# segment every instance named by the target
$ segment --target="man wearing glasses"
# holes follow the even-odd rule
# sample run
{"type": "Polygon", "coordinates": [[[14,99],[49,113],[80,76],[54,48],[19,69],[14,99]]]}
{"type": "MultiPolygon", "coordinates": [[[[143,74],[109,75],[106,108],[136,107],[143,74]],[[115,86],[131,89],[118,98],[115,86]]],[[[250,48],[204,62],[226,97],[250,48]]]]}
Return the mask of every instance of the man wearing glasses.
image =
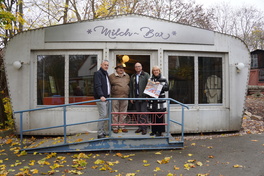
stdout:
{"type": "MultiPolygon", "coordinates": [[[[130,83],[130,98],[144,98],[148,96],[143,93],[148,82],[149,77],[150,77],[148,73],[143,71],[141,63],[137,62],[135,65],[135,73],[131,76],[130,83]]],[[[131,103],[134,104],[137,112],[147,112],[147,101],[143,100],[135,100],[137,101],[131,100],[131,103]]],[[[136,131],[134,132],[137,133],[142,133],[142,135],[146,135],[148,126],[144,125],[140,125],[136,131]]],[[[147,123],[147,115],[143,114],[137,117],[137,123],[147,123]]]]}

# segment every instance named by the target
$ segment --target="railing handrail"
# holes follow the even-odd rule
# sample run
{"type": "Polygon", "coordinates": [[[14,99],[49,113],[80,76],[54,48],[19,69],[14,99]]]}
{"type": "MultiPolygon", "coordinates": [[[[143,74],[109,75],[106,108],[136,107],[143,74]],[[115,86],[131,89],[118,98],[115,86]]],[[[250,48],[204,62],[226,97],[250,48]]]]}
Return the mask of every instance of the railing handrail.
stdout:
{"type": "MultiPolygon", "coordinates": [[[[14,113],[19,113],[35,111],[47,109],[50,109],[64,107],[75,105],[85,104],[90,103],[99,102],[102,100],[98,99],[96,100],[92,100],[79,102],[66,104],[57,105],[47,106],[39,108],[30,109],[26,110],[14,111],[14,113]]],[[[169,100],[174,102],[188,109],[190,108],[186,105],[178,101],[171,98],[108,98],[105,100],[169,100]]]]}
{"type": "MultiPolygon", "coordinates": [[[[103,121],[109,121],[109,132],[111,137],[111,118],[112,112],[110,107],[108,111],[109,111],[108,118],[104,119],[99,119],[91,121],[87,121],[80,123],[76,123],[66,124],[66,107],[69,106],[83,104],[92,103],[102,101],[99,99],[96,100],[92,100],[79,102],[66,104],[50,106],[48,106],[40,108],[30,109],[26,110],[16,111],[13,113],[19,113],[20,115],[20,132],[21,148],[23,148],[23,133],[25,132],[36,131],[40,130],[53,128],[62,127],[64,128],[64,144],[66,144],[67,143],[66,138],[66,127],[69,126],[77,125],[87,123],[103,121]],[[23,130],[23,113],[26,112],[36,111],[41,110],[57,108],[61,108],[59,107],[63,108],[63,124],[58,126],[54,126],[43,128],[38,128],[26,130],[23,130]]],[[[189,109],[190,108],[186,105],[178,101],[171,98],[107,98],[107,101],[109,101],[111,107],[112,100],[165,100],[167,101],[168,109],[167,108],[168,114],[168,121],[170,121],[176,123],[181,126],[182,130],[181,135],[182,142],[183,141],[184,135],[184,108],[185,108],[189,109]],[[170,101],[172,101],[180,105],[181,105],[182,112],[182,116],[181,123],[170,119],[170,101]]],[[[167,136],[169,136],[169,130],[170,132],[169,126],[167,126],[167,136]]]]}

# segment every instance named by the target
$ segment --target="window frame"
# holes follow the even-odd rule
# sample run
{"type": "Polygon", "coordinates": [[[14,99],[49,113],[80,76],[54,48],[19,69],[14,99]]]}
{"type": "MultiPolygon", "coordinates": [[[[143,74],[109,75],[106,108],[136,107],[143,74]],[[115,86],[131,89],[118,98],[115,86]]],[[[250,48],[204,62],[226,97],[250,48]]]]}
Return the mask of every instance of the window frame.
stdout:
{"type": "MultiPolygon", "coordinates": [[[[226,92],[228,88],[227,86],[228,78],[226,75],[229,75],[229,70],[227,64],[226,66],[228,55],[225,53],[213,53],[193,52],[168,52],[164,51],[164,67],[168,69],[164,72],[164,76],[168,77],[169,71],[169,56],[185,56],[194,57],[194,104],[188,104],[188,106],[193,107],[202,107],[221,106],[225,107],[227,103],[226,101],[227,97],[226,92]],[[199,82],[198,75],[199,77],[198,58],[200,57],[221,57],[222,59],[222,103],[212,104],[199,104],[199,82]]],[[[171,104],[172,107],[179,107],[179,105],[175,104],[171,104]]],[[[169,97],[169,93],[167,93],[167,97],[169,97]]]]}
{"type": "MultiPolygon", "coordinates": [[[[101,63],[102,53],[101,51],[77,51],[71,50],[73,51],[66,51],[62,50],[60,51],[32,51],[32,66],[31,70],[34,74],[31,75],[34,77],[30,88],[32,90],[33,94],[31,97],[32,102],[31,106],[33,107],[52,106],[50,105],[38,105],[37,102],[37,57],[39,55],[63,55],[65,58],[65,70],[64,74],[65,82],[64,86],[65,92],[65,102],[63,103],[67,104],[69,103],[69,99],[70,95],[69,94],[69,56],[72,55],[96,55],[97,57],[97,63],[101,63]]],[[[77,107],[84,106],[95,106],[93,105],[76,105],[77,107]]],[[[97,71],[100,67],[100,64],[97,64],[97,71]]]]}

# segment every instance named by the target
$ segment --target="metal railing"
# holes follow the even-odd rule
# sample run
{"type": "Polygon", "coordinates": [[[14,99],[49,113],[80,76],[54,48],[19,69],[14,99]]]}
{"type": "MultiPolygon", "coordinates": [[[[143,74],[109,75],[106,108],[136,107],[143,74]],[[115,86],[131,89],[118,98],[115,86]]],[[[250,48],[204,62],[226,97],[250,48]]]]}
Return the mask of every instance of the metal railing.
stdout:
{"type": "MultiPolygon", "coordinates": [[[[32,109],[17,111],[13,112],[16,114],[20,114],[20,136],[21,148],[23,148],[23,134],[27,132],[42,130],[50,129],[54,128],[58,128],[62,127],[63,128],[64,144],[68,144],[67,141],[67,127],[70,126],[85,124],[90,123],[94,123],[102,121],[108,121],[109,131],[109,138],[112,138],[111,134],[112,120],[111,121],[112,117],[113,114],[110,107],[109,109],[108,118],[89,121],[87,121],[76,123],[67,124],[66,122],[67,118],[67,107],[70,106],[76,105],[87,104],[96,102],[100,102],[99,98],[98,100],[94,100],[78,102],[74,103],[58,105],[48,106],[45,107],[32,109]],[[50,109],[54,109],[55,108],[63,108],[63,124],[61,125],[47,127],[31,129],[23,130],[23,113],[28,112],[44,110],[50,109]]],[[[177,124],[181,126],[181,141],[184,141],[184,108],[188,109],[190,108],[186,105],[173,99],[169,98],[159,98],[160,101],[161,100],[166,100],[167,102],[167,123],[169,124],[166,124],[167,128],[167,135],[164,137],[168,137],[170,133],[170,122],[176,123],[177,124]],[[171,101],[175,103],[180,105],[182,113],[181,122],[177,122],[177,121],[171,119],[170,114],[170,103],[171,101]]],[[[146,101],[151,100],[158,100],[159,99],[150,98],[107,98],[107,101],[109,101],[109,107],[113,106],[112,105],[112,100],[142,100],[146,101]]],[[[147,124],[136,124],[139,125],[146,125],[150,126],[156,124],[145,123],[147,124]]],[[[137,113],[133,112],[126,112],[132,114],[137,114],[138,112],[137,113]]],[[[94,139],[97,140],[102,140],[106,138],[102,138],[100,139],[94,139]]],[[[151,113],[147,112],[145,113],[149,114],[151,113]]],[[[129,126],[129,123],[125,125],[129,126]]],[[[151,112],[154,113],[156,112],[151,112]]]]}

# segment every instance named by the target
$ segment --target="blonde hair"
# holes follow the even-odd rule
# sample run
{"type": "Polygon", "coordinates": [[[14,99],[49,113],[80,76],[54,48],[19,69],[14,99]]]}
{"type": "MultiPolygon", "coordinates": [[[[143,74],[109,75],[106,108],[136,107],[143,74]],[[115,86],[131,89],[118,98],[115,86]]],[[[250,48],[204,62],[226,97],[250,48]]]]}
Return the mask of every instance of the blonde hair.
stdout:
{"type": "Polygon", "coordinates": [[[161,70],[159,66],[153,66],[152,69],[152,75],[153,73],[153,69],[158,69],[161,75],[161,70]]]}

